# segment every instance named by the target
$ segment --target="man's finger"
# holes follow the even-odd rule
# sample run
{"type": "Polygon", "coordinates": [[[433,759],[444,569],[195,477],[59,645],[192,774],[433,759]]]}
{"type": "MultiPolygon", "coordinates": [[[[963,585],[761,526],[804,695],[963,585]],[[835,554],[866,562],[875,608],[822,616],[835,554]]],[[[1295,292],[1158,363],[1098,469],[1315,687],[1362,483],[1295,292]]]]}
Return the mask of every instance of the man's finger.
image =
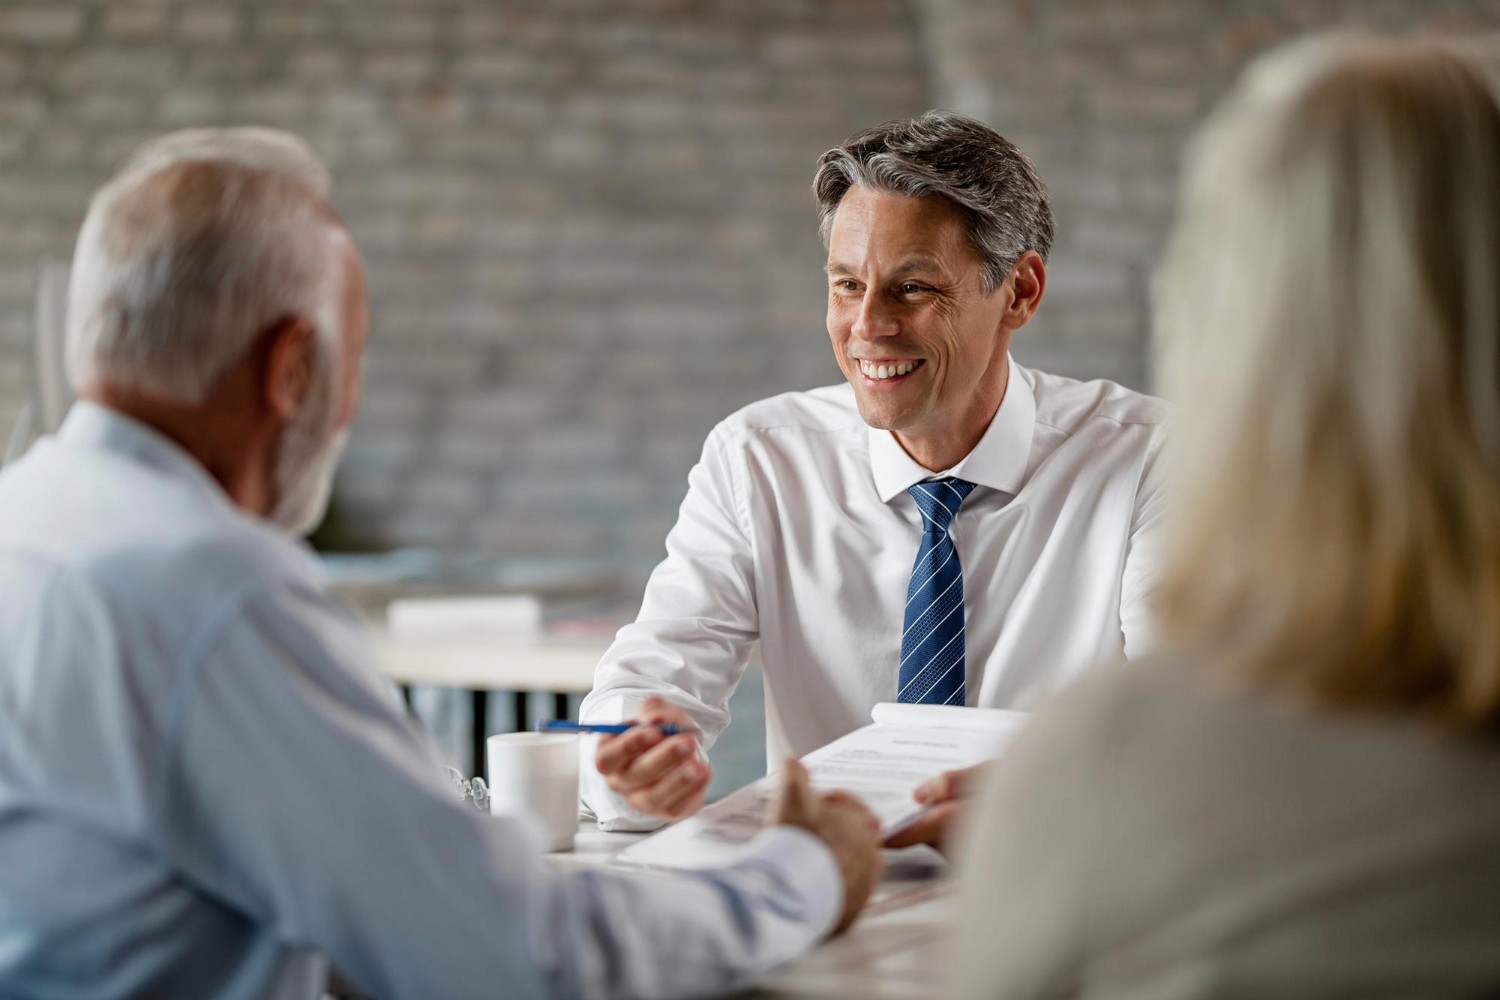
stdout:
{"type": "Polygon", "coordinates": [[[883,847],[897,849],[922,844],[941,847],[951,820],[957,809],[957,804],[949,802],[930,809],[904,828],[893,835],[884,842],[883,847]]]}
{"type": "Polygon", "coordinates": [[[679,735],[667,739],[639,755],[622,770],[614,775],[611,785],[620,791],[630,792],[656,783],[684,764],[697,758],[697,743],[691,736],[679,735]]]}
{"type": "Polygon", "coordinates": [[[959,798],[966,793],[974,775],[981,769],[983,765],[977,765],[972,767],[947,771],[925,782],[916,789],[913,796],[919,803],[934,804],[959,798]]]}
{"type": "Polygon", "coordinates": [[[827,806],[856,811],[873,833],[878,833],[880,828],[880,821],[864,801],[857,796],[845,790],[836,789],[820,796],[820,801],[827,806]]]}
{"type": "Polygon", "coordinates": [[[661,731],[651,726],[637,726],[618,736],[602,738],[598,743],[595,760],[597,771],[606,776],[621,773],[641,754],[660,743],[664,738],[661,731]]]}
{"type": "Polygon", "coordinates": [[[774,812],[774,817],[777,822],[784,822],[790,817],[805,818],[809,811],[810,800],[812,795],[808,775],[804,766],[796,758],[787,757],[783,764],[782,775],[774,812]]]}
{"type": "Polygon", "coordinates": [[[924,782],[915,790],[914,797],[917,802],[925,804],[936,803],[946,801],[954,797],[954,783],[952,779],[952,772],[945,772],[924,782]]]}
{"type": "Polygon", "coordinates": [[[650,811],[676,819],[696,796],[700,795],[706,787],[709,779],[708,769],[695,760],[678,770],[656,785],[644,791],[642,796],[648,796],[654,807],[650,811]]]}

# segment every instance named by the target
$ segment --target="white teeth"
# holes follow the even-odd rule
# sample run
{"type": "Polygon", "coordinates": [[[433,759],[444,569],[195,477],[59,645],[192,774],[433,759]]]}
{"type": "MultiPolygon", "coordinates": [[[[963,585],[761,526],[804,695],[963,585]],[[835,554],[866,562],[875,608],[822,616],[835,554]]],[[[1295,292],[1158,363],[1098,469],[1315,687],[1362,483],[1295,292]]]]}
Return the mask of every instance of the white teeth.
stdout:
{"type": "Polygon", "coordinates": [[[861,372],[869,378],[877,380],[883,380],[893,377],[907,374],[914,370],[921,362],[902,362],[894,364],[878,364],[862,360],[858,362],[861,372]]]}

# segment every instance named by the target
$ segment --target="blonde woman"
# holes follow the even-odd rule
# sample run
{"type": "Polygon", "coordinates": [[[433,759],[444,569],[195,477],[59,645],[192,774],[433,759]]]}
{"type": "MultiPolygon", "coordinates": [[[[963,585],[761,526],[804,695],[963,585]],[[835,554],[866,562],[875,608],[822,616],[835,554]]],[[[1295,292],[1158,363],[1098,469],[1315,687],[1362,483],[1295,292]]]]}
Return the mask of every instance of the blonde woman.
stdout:
{"type": "Polygon", "coordinates": [[[1163,646],[1154,661],[1102,672],[1058,700],[988,776],[965,841],[957,995],[963,998],[1449,996],[1500,995],[1500,116],[1479,62],[1437,44],[1340,38],[1303,43],[1261,61],[1210,122],[1190,157],[1180,219],[1159,286],[1159,340],[1169,392],[1178,402],[1175,536],[1159,593],[1163,646]]]}

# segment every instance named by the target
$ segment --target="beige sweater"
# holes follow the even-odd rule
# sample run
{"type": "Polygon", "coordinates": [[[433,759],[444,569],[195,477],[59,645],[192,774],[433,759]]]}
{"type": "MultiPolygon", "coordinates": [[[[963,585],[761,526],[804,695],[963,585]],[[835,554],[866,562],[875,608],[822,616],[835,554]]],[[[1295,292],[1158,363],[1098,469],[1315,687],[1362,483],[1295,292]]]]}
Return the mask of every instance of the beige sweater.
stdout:
{"type": "Polygon", "coordinates": [[[1264,702],[1216,696],[1167,666],[1133,665],[1101,672],[1055,702],[992,771],[974,804],[963,852],[956,994],[960,998],[1108,997],[1114,1000],[1219,997],[1500,997],[1500,739],[1451,739],[1404,719],[1277,709],[1264,702]]]}

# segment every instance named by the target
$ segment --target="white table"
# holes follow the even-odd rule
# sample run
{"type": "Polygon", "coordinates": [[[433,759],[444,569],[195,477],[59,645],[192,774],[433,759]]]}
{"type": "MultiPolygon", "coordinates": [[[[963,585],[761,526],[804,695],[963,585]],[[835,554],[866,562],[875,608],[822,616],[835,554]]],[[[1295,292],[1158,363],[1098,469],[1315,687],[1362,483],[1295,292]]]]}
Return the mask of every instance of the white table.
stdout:
{"type": "Polygon", "coordinates": [[[576,637],[508,630],[454,630],[432,635],[393,634],[383,627],[372,630],[380,669],[402,684],[464,687],[476,690],[532,690],[584,694],[592,688],[594,669],[613,639],[612,635],[576,637]]]}
{"type": "MultiPolygon", "coordinates": [[[[761,978],[742,1000],[939,1000],[944,994],[945,944],[950,937],[949,912],[952,883],[945,876],[946,866],[937,854],[924,848],[888,853],[887,875],[858,921],[846,934],[823,943],[810,954],[761,978]]],[[[603,865],[616,853],[646,835],[604,833],[591,821],[582,824],[573,851],[548,855],[557,866],[603,865]]]]}
{"type": "Polygon", "coordinates": [[[394,634],[381,626],[372,630],[379,669],[402,686],[453,686],[469,690],[473,709],[472,761],[483,762],[484,739],[488,734],[488,692],[495,691],[515,692],[517,729],[529,729],[527,697],[533,691],[553,694],[558,717],[567,714],[566,697],[592,689],[594,670],[612,640],[612,635],[561,636],[517,630],[495,629],[446,630],[435,634],[394,634]]]}

